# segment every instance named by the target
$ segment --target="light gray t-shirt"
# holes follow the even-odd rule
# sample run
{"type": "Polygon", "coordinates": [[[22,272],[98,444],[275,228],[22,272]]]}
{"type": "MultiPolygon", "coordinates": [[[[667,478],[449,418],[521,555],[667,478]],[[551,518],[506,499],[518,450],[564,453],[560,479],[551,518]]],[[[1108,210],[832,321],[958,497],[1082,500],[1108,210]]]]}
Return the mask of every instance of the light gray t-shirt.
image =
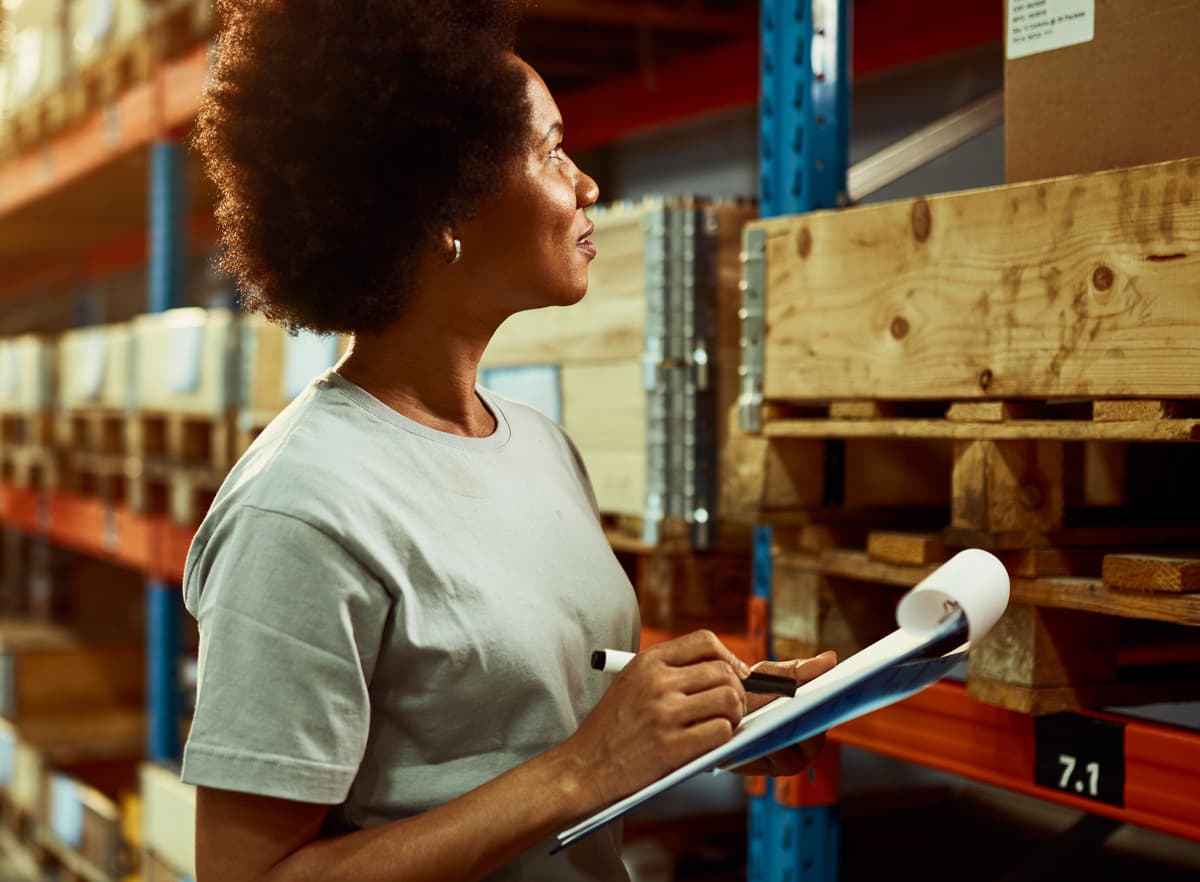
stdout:
{"type": "MultiPolygon", "coordinates": [[[[184,756],[183,778],[190,783],[335,806],[331,827],[342,830],[376,825],[436,808],[570,736],[603,694],[608,679],[588,668],[595,647],[635,648],[640,626],[632,586],[604,538],[587,476],[576,451],[559,427],[531,408],[479,391],[499,425],[491,437],[476,439],[442,433],[408,420],[334,372],[319,378],[270,425],[231,472],[194,539],[185,570],[184,601],[200,625],[199,687],[195,717],[184,756]]],[[[541,844],[492,877],[499,880],[626,880],[619,856],[619,828],[615,826],[552,858],[541,844]]]]}

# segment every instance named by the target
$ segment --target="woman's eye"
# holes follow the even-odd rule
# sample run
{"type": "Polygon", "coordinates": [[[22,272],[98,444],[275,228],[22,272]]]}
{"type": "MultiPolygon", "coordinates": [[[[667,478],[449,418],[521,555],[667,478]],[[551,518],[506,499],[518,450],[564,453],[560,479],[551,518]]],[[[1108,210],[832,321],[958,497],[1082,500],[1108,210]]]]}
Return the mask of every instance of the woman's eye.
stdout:
{"type": "Polygon", "coordinates": [[[563,145],[559,144],[550,152],[549,156],[556,160],[561,160],[564,158],[563,145]]]}

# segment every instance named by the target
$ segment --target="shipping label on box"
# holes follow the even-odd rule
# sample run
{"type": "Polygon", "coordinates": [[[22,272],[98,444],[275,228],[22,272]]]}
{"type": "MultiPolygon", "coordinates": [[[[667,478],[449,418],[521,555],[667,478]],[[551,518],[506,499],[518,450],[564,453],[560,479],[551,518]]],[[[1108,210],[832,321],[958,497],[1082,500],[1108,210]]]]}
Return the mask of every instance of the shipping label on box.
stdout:
{"type": "Polygon", "coordinates": [[[1088,42],[1095,38],[1095,0],[1008,0],[1006,55],[1010,60],[1088,42]]]}

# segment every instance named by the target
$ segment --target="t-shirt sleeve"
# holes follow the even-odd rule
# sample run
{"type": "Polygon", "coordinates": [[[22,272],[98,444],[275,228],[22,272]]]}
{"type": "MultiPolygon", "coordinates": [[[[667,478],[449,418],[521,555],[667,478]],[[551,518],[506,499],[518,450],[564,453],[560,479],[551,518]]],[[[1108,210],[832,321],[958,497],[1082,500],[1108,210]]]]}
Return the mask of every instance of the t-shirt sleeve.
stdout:
{"type": "Polygon", "coordinates": [[[198,619],[200,635],[197,705],[184,755],[182,777],[188,783],[313,803],[334,804],[344,801],[363,757],[370,723],[369,685],[392,601],[386,590],[335,537],[287,514],[242,506],[226,514],[189,558],[184,587],[187,608],[198,619]]]}

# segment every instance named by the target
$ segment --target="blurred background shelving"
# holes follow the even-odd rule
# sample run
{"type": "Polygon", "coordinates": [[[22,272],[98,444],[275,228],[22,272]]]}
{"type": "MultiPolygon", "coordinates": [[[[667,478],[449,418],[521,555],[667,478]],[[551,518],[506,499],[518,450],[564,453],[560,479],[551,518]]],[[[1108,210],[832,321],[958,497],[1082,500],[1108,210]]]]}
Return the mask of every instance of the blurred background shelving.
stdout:
{"type": "MultiPolygon", "coordinates": [[[[746,658],[805,649],[804,639],[852,650],[881,619],[915,564],[872,553],[867,541],[890,531],[925,550],[915,567],[936,564],[954,507],[950,441],[898,445],[894,427],[862,430],[873,439],[848,440],[819,419],[927,419],[881,396],[789,389],[764,430],[738,425],[744,366],[742,227],[760,205],[765,218],[1005,184],[1004,103],[1016,94],[1004,47],[1006,3],[939,0],[678,0],[544,0],[529,7],[517,48],[545,78],[561,106],[572,156],[599,181],[606,207],[596,215],[600,252],[586,309],[553,323],[512,321],[498,337],[483,381],[538,401],[577,437],[596,479],[611,541],[639,591],[647,644],[693,626],[715,627],[746,658]],[[693,338],[663,337],[655,382],[641,382],[654,311],[669,299],[643,272],[672,223],[695,241],[697,264],[674,266],[712,318],[693,338]],[[870,616],[854,618],[869,595],[870,616]]],[[[135,872],[151,882],[182,879],[192,872],[189,792],[172,774],[186,723],[195,635],[177,598],[188,543],[223,470],[306,378],[332,363],[345,342],[291,337],[238,314],[232,283],[215,272],[214,193],[185,147],[211,62],[214,16],[208,0],[4,0],[2,17],[9,53],[0,64],[0,491],[0,671],[11,700],[0,703],[0,799],[6,836],[59,876],[111,881],[135,872]],[[147,353],[169,349],[188,364],[176,371],[147,353]]],[[[928,830],[971,817],[962,834],[995,853],[996,878],[1054,878],[1098,851],[1121,821],[1168,831],[1180,839],[1122,831],[1143,853],[1128,872],[1180,879],[1200,866],[1192,840],[1200,837],[1200,718],[1192,704],[1115,711],[1069,679],[1071,719],[1084,726],[1117,721],[1126,735],[1118,760],[1127,779],[1120,807],[1047,786],[1035,773],[1040,717],[1010,706],[1013,689],[982,704],[973,685],[948,684],[835,731],[826,758],[810,777],[773,783],[717,784],[682,807],[664,805],[629,823],[630,862],[640,878],[855,879],[879,872],[863,853],[889,841],[885,829],[909,829],[896,853],[940,847],[928,830]]],[[[1182,509],[1197,472],[1189,444],[1134,453],[1068,453],[1068,468],[1109,475],[1106,508],[1120,512],[1138,475],[1182,509]]],[[[1175,647],[1171,678],[1185,681],[1194,662],[1195,584],[1149,604],[1177,628],[1148,639],[1175,647]]],[[[1046,644],[1066,658],[1089,631],[1138,618],[1098,600],[1100,616],[1012,636],[1015,656],[1046,644]]],[[[1160,401],[1163,413],[1137,419],[1192,420],[1200,385],[1172,394],[1096,390],[1090,397],[1160,401]]],[[[1185,510],[1167,552],[1185,561],[1200,535],[1185,510]]],[[[1080,553],[1097,567],[1102,551],[1144,550],[1147,530],[1080,553]]],[[[1177,228],[1190,262],[1196,222],[1176,187],[1177,228]]],[[[1119,0],[1096,0],[1098,29],[1123,16],[1119,0]]],[[[1196,37],[1196,4],[1183,3],[1179,33],[1196,37]]],[[[1026,399],[1029,393],[983,389],[985,400],[1026,399]]],[[[963,204],[930,200],[939,222],[963,204]]],[[[1186,157],[1128,154],[1118,165],[1186,157]]],[[[1134,40],[1170,29],[1152,16],[1134,40]]],[[[830,218],[830,239],[855,235],[830,218]]],[[[1091,592],[1111,590],[1097,568],[1091,592]]],[[[1071,569],[1031,580],[1084,577],[1071,569]]],[[[1186,58],[1174,76],[1200,73],[1186,58]]],[[[1167,111],[1148,107],[1147,128],[1167,111]]]]}

